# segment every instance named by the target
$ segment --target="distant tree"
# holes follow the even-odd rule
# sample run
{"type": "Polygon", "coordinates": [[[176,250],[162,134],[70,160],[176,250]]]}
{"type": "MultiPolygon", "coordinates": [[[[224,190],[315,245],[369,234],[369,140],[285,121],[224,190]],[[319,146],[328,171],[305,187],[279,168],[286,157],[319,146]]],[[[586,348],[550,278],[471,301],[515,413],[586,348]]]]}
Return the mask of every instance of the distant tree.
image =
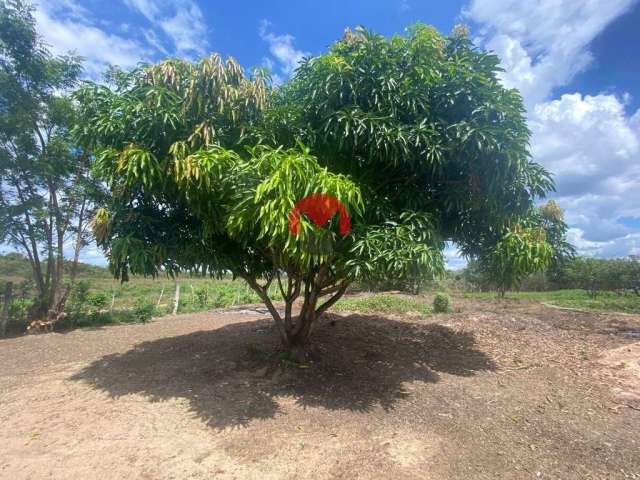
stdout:
{"type": "Polygon", "coordinates": [[[65,243],[72,242],[73,264],[70,275],[70,284],[74,281],[80,251],[87,238],[87,220],[93,213],[88,193],[95,187],[88,179],[90,156],[73,144],[69,129],[76,120],[76,111],[71,98],[65,93],[76,84],[81,67],[78,57],[52,56],[37,34],[32,9],[29,5],[19,0],[0,1],[0,243],[6,243],[23,252],[29,261],[38,297],[30,316],[55,318],[62,312],[71,287],[63,284],[64,258],[65,243]]]}
{"type": "Polygon", "coordinates": [[[87,145],[99,149],[97,168],[111,186],[111,204],[97,214],[94,224],[97,240],[106,249],[114,275],[126,280],[129,273],[154,274],[197,268],[214,274],[228,271],[245,279],[270,309],[285,348],[304,354],[315,321],[342,296],[351,281],[440,275],[444,269],[444,239],[454,240],[466,255],[475,255],[516,244],[519,254],[549,256],[532,230],[517,227],[530,213],[534,199],[553,187],[547,171],[531,160],[527,149],[529,134],[519,93],[503,87],[497,77],[499,58],[475,48],[460,28],[448,37],[425,25],[415,25],[406,35],[387,38],[360,29],[348,32],[323,55],[305,60],[291,79],[280,88],[270,88],[262,72],[249,79],[237,62],[214,55],[195,64],[175,59],[114,76],[111,86],[89,85],[77,95],[83,107],[82,136],[87,145]],[[315,213],[298,207],[311,196],[317,199],[317,209],[337,213],[327,224],[317,223],[315,213]],[[278,312],[267,292],[271,282],[276,282],[285,301],[284,313],[278,312]],[[292,315],[293,302],[301,295],[304,299],[298,317],[292,315]],[[519,244],[529,240],[535,241],[531,248],[519,244]]]}
{"type": "Polygon", "coordinates": [[[621,294],[628,292],[640,293],[640,263],[637,256],[631,256],[626,258],[617,258],[609,259],[586,257],[575,257],[564,266],[565,275],[571,288],[580,288],[586,290],[591,297],[596,297],[600,291],[616,291],[621,294]]]}
{"type": "Polygon", "coordinates": [[[552,199],[538,207],[538,222],[543,228],[545,232],[547,242],[551,245],[552,253],[549,264],[544,273],[544,277],[550,281],[553,286],[558,287],[567,282],[566,269],[567,264],[575,255],[575,248],[567,240],[568,227],[564,220],[564,212],[560,206],[552,199]]]}
{"type": "Polygon", "coordinates": [[[486,270],[479,260],[476,258],[471,258],[463,270],[462,276],[466,284],[471,287],[472,290],[477,291],[488,291],[495,288],[495,283],[491,277],[490,272],[486,270]]]}
{"type": "Polygon", "coordinates": [[[526,277],[547,267],[551,260],[553,253],[551,245],[547,242],[545,230],[541,227],[522,227],[518,224],[516,227],[509,229],[502,239],[498,242],[492,250],[482,256],[480,260],[481,269],[489,274],[495,284],[500,296],[504,297],[506,291],[514,288],[526,277]]]}
{"type": "Polygon", "coordinates": [[[586,290],[591,297],[596,297],[599,291],[607,289],[606,280],[608,268],[608,264],[606,260],[587,257],[577,257],[568,265],[568,276],[573,286],[586,290]]]}
{"type": "Polygon", "coordinates": [[[502,297],[506,291],[520,286],[521,282],[527,278],[531,280],[533,274],[537,274],[544,280],[547,275],[552,276],[554,283],[558,283],[567,276],[567,262],[574,257],[574,248],[566,239],[568,227],[564,221],[563,211],[553,199],[531,210],[520,223],[508,229],[502,239],[496,243],[493,249],[489,249],[470,262],[465,271],[467,281],[481,290],[496,288],[502,297]]]}
{"type": "Polygon", "coordinates": [[[633,291],[636,295],[640,296],[640,256],[636,255],[633,255],[628,258],[629,263],[624,276],[625,283],[625,287],[633,291]]]}

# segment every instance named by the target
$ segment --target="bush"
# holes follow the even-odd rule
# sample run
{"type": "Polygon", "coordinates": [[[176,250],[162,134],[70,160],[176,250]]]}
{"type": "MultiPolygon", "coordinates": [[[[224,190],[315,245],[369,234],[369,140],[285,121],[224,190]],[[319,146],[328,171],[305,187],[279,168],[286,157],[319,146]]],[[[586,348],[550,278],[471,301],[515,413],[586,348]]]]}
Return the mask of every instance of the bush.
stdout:
{"type": "Polygon", "coordinates": [[[141,298],[136,301],[136,304],[133,310],[134,321],[142,323],[148,322],[152,317],[155,311],[155,304],[148,302],[145,298],[141,298]]]}
{"type": "Polygon", "coordinates": [[[70,314],[78,314],[84,311],[87,302],[89,297],[89,291],[91,286],[88,281],[81,280],[75,283],[71,290],[71,293],[67,305],[70,314]]]}
{"type": "Polygon", "coordinates": [[[451,307],[451,300],[449,296],[443,293],[438,293],[435,297],[433,301],[433,311],[436,313],[441,313],[448,312],[451,307]]]}
{"type": "Polygon", "coordinates": [[[102,310],[108,304],[109,298],[107,294],[103,292],[97,292],[95,293],[90,293],[87,297],[86,302],[90,307],[91,310],[102,310]]]}
{"type": "Polygon", "coordinates": [[[22,326],[26,326],[28,318],[29,311],[32,306],[34,302],[33,299],[27,298],[26,299],[20,298],[14,298],[9,308],[9,315],[8,322],[22,326]]]}
{"type": "Polygon", "coordinates": [[[197,288],[196,288],[194,294],[195,292],[195,301],[198,306],[203,308],[207,307],[208,303],[208,288],[205,286],[201,286],[197,288]]]}

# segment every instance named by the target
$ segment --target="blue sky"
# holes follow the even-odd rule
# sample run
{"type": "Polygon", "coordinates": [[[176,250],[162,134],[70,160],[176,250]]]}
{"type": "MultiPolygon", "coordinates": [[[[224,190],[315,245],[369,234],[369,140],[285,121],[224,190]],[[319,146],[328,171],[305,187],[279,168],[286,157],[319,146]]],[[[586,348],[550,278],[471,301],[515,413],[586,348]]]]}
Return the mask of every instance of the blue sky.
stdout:
{"type": "MultiPolygon", "coordinates": [[[[558,191],[553,195],[565,209],[570,227],[570,238],[583,254],[607,257],[640,253],[640,55],[636,54],[640,39],[640,5],[637,0],[492,0],[444,1],[392,0],[258,1],[136,0],[41,0],[36,15],[39,31],[56,54],[73,50],[86,58],[86,76],[97,80],[108,63],[128,68],[141,61],[156,61],[168,56],[196,58],[213,51],[236,57],[245,67],[268,65],[279,80],[286,80],[302,56],[318,54],[340,37],[345,28],[360,25],[386,35],[402,32],[407,25],[419,21],[428,23],[447,33],[457,23],[467,23],[478,46],[498,52],[505,68],[502,78],[506,85],[519,88],[523,95],[532,134],[531,148],[534,158],[555,173],[558,191]]],[[[89,248],[83,259],[99,263],[103,261],[99,251],[89,248]]],[[[446,249],[450,266],[462,264],[453,247],[446,249]]]]}

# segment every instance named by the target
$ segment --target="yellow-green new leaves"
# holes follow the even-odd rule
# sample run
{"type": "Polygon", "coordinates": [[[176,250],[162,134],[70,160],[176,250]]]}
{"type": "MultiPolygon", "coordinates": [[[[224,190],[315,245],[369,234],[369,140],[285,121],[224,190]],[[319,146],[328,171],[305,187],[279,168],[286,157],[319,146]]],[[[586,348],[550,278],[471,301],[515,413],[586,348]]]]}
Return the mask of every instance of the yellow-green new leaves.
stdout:
{"type": "Polygon", "coordinates": [[[220,186],[226,179],[226,174],[232,174],[232,170],[242,163],[240,156],[236,153],[218,146],[213,146],[205,149],[201,149],[187,155],[182,142],[178,142],[171,147],[175,157],[172,166],[175,180],[180,188],[188,195],[208,195],[212,189],[220,186]]]}
{"type": "Polygon", "coordinates": [[[309,266],[313,262],[321,262],[328,252],[312,252],[306,247],[311,236],[325,234],[302,215],[299,235],[293,235],[289,229],[289,219],[296,203],[303,198],[314,193],[322,193],[334,197],[346,207],[349,214],[360,216],[363,212],[363,201],[359,187],[345,175],[335,174],[320,166],[316,158],[303,146],[295,149],[284,149],[261,146],[250,149],[247,159],[233,151],[214,146],[189,153],[188,146],[183,142],[176,142],[171,148],[173,159],[171,167],[176,184],[184,196],[192,212],[196,213],[208,231],[226,231],[229,236],[244,245],[258,245],[278,256],[279,261],[309,266]]]}
{"type": "Polygon", "coordinates": [[[139,182],[148,187],[161,178],[161,172],[160,165],[154,154],[147,150],[131,145],[122,151],[118,157],[116,164],[116,174],[124,177],[126,184],[130,185],[139,182]]]}
{"type": "Polygon", "coordinates": [[[92,231],[98,245],[104,244],[109,238],[111,233],[111,225],[112,219],[110,214],[108,210],[104,208],[99,208],[96,212],[94,217],[91,221],[91,225],[92,231]]]}
{"type": "Polygon", "coordinates": [[[311,262],[320,262],[328,253],[311,252],[305,246],[311,235],[318,234],[317,227],[302,217],[300,233],[295,237],[289,229],[289,219],[296,203],[303,198],[313,193],[322,193],[334,197],[344,205],[350,215],[361,215],[363,207],[362,197],[359,187],[346,176],[332,173],[319,165],[317,159],[304,149],[275,149],[268,147],[257,147],[251,151],[251,158],[238,169],[242,178],[232,196],[233,206],[227,218],[227,227],[229,234],[241,241],[255,239],[282,256],[281,260],[308,266],[311,262]]]}
{"type": "Polygon", "coordinates": [[[484,261],[485,266],[491,271],[501,291],[517,285],[525,277],[546,267],[551,260],[553,253],[552,247],[546,240],[545,230],[541,227],[535,227],[527,228],[517,225],[509,229],[484,261]]]}
{"type": "Polygon", "coordinates": [[[263,108],[266,100],[266,87],[264,79],[259,76],[253,80],[246,77],[244,71],[234,58],[228,58],[225,62],[219,54],[215,53],[195,64],[184,60],[176,59],[166,60],[147,69],[142,82],[155,87],[161,86],[169,89],[179,95],[183,100],[184,112],[199,117],[214,113],[227,115],[235,121],[237,116],[244,114],[243,109],[258,111],[263,108]]]}
{"type": "Polygon", "coordinates": [[[112,148],[106,148],[100,151],[97,155],[94,170],[112,186],[114,182],[121,181],[127,186],[131,186],[140,184],[147,188],[155,186],[162,178],[163,172],[160,164],[155,155],[148,150],[130,144],[121,151],[118,151],[112,148]]]}

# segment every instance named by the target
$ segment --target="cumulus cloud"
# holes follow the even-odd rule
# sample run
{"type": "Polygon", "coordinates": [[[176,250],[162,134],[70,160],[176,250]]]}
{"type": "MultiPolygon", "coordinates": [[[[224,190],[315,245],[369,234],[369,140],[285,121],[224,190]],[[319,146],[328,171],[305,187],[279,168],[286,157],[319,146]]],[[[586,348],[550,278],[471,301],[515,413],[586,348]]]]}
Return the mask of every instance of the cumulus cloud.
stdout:
{"type": "Polygon", "coordinates": [[[148,47],[133,39],[106,32],[93,23],[89,12],[72,0],[53,0],[43,4],[35,13],[38,31],[54,54],[66,54],[72,51],[84,58],[85,74],[91,78],[98,79],[108,64],[113,64],[125,68],[133,67],[137,62],[148,59],[152,52],[148,47]]]}
{"type": "Polygon", "coordinates": [[[447,242],[443,253],[447,269],[452,270],[459,270],[466,267],[467,263],[466,259],[461,256],[459,251],[457,247],[451,242],[447,242]]]}
{"type": "Polygon", "coordinates": [[[480,40],[486,48],[494,51],[501,57],[505,71],[502,77],[506,85],[518,88],[529,106],[546,99],[554,87],[565,85],[578,73],[584,70],[593,59],[588,47],[592,40],[613,20],[628,10],[635,0],[544,0],[523,2],[518,0],[474,0],[462,14],[480,26],[480,40]]]}
{"type": "MultiPolygon", "coordinates": [[[[559,195],[571,197],[589,194],[593,196],[612,195],[623,197],[630,193],[637,179],[634,174],[640,159],[640,132],[625,113],[624,106],[616,96],[603,94],[592,96],[577,93],[563,95],[558,99],[537,104],[530,114],[530,127],[533,134],[532,153],[535,159],[545,165],[555,174],[559,195]]],[[[636,201],[633,197],[615,210],[626,210],[627,215],[635,216],[639,213],[640,195],[636,201]]]]}
{"type": "Polygon", "coordinates": [[[164,0],[124,0],[125,4],[145,17],[153,29],[151,35],[148,30],[144,33],[148,41],[164,54],[168,51],[183,56],[200,56],[206,53],[208,46],[206,39],[207,30],[201,9],[194,0],[180,0],[176,1],[164,0]],[[168,46],[162,42],[166,38],[172,45],[168,46]]]}
{"type": "Polygon", "coordinates": [[[206,53],[208,46],[206,39],[206,28],[201,10],[193,0],[123,0],[125,4],[142,15],[150,23],[149,28],[143,28],[135,32],[126,24],[120,25],[116,31],[114,28],[104,29],[104,22],[75,0],[51,0],[41,3],[35,13],[38,30],[54,54],[63,54],[74,52],[84,58],[85,73],[89,78],[97,80],[108,65],[112,64],[125,68],[130,68],[142,61],[151,61],[159,55],[197,56],[206,53]]]}
{"type": "Polygon", "coordinates": [[[281,79],[281,75],[286,77],[290,76],[304,58],[311,53],[295,49],[294,44],[295,38],[289,34],[277,35],[270,31],[271,23],[266,20],[261,20],[259,28],[259,35],[268,45],[271,57],[265,57],[263,62],[274,74],[274,80],[281,79]]]}
{"type": "Polygon", "coordinates": [[[569,84],[576,74],[588,68],[593,58],[588,44],[615,19],[627,11],[635,0],[589,0],[581,2],[570,0],[543,0],[532,2],[522,2],[515,0],[473,0],[462,14],[477,25],[479,44],[499,54],[505,72],[500,76],[506,85],[520,89],[528,110],[529,124],[532,131],[532,152],[534,159],[554,173],[557,189],[555,196],[566,212],[568,222],[572,227],[569,236],[582,254],[605,256],[618,256],[636,253],[639,247],[640,233],[622,222],[621,218],[640,218],[640,110],[630,117],[625,111],[626,96],[568,94],[552,98],[554,88],[569,84]]]}
{"type": "Polygon", "coordinates": [[[640,255],[640,233],[638,232],[628,234],[613,240],[605,241],[591,241],[584,238],[584,231],[579,228],[571,228],[568,233],[568,239],[583,255],[603,257],[620,257],[630,255],[640,255]]]}

